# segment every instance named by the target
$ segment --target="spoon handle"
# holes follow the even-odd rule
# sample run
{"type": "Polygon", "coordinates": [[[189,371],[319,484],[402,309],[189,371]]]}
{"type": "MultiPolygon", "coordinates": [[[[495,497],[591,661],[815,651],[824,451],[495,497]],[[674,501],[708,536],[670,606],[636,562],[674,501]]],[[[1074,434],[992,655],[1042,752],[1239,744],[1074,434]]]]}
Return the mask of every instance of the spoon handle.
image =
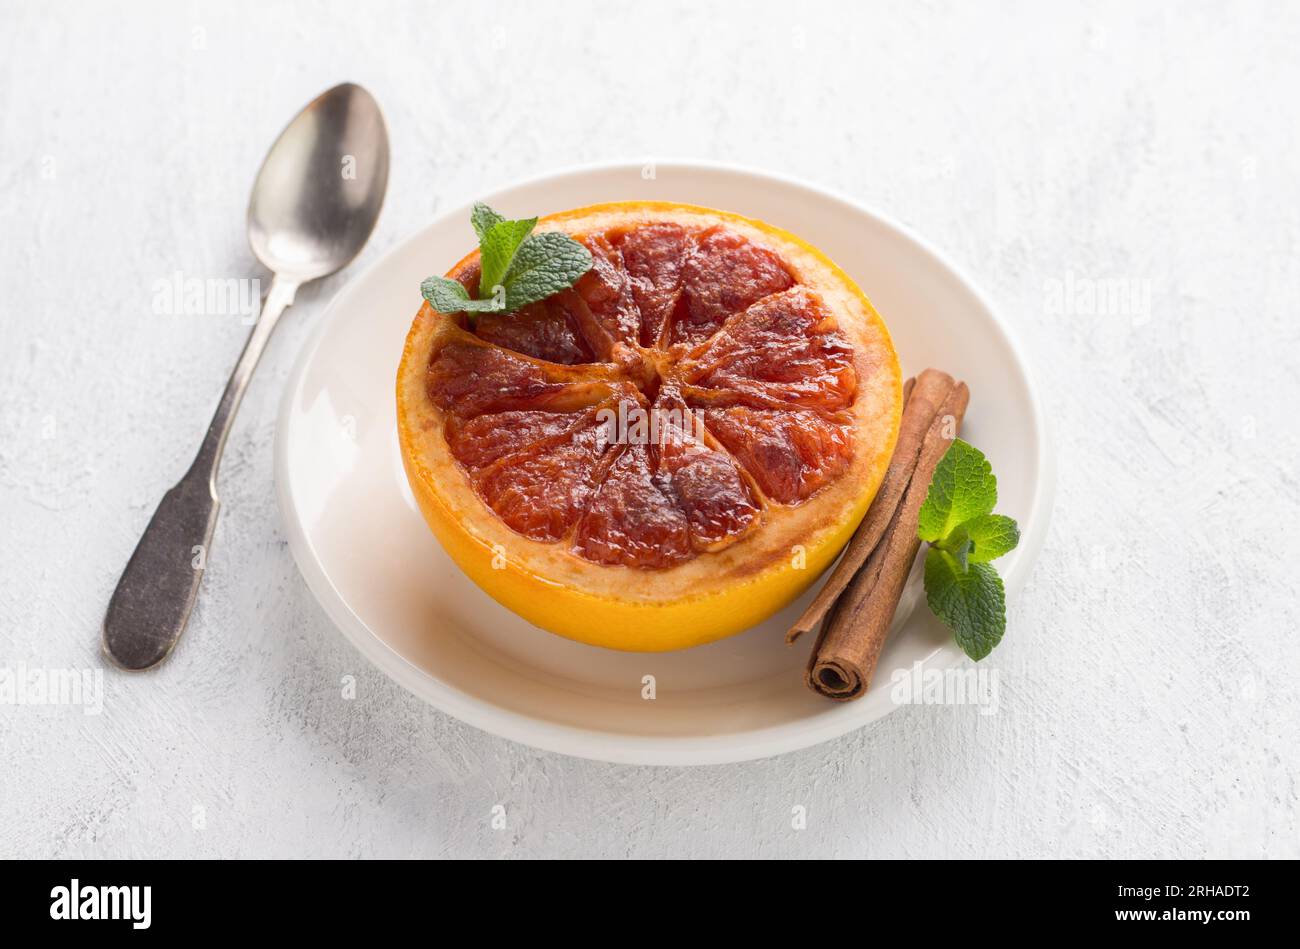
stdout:
{"type": "Polygon", "coordinates": [[[218,466],[237,408],[280,315],[293,301],[298,285],[276,275],[271,282],[256,323],[232,373],[197,454],[187,473],[164,495],[127,564],[111,598],[103,625],[103,651],[113,663],[126,670],[146,670],[167,658],[185,628],[198,593],[220,506],[215,486],[218,466]]]}

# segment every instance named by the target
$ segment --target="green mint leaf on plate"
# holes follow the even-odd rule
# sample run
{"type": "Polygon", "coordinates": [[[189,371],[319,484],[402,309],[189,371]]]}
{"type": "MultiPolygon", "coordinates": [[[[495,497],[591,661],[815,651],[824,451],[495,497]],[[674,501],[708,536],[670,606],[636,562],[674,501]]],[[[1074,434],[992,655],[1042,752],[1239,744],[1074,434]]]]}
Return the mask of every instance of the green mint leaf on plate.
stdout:
{"type": "Polygon", "coordinates": [[[980,451],[960,439],[955,439],[935,470],[928,494],[919,514],[918,535],[921,540],[933,543],[945,538],[958,526],[974,517],[991,513],[997,501],[996,478],[992,475],[991,467],[980,451]]]}
{"type": "Polygon", "coordinates": [[[995,559],[1015,548],[1018,544],[1020,535],[1018,526],[1015,520],[1004,515],[986,514],[971,519],[959,527],[972,543],[969,555],[970,563],[985,563],[995,559]]]}
{"type": "Polygon", "coordinates": [[[506,310],[513,311],[528,304],[542,300],[573,285],[592,265],[592,257],[586,247],[564,234],[555,231],[530,236],[520,245],[503,283],[506,293],[506,310]]]}
{"type": "Polygon", "coordinates": [[[480,245],[488,233],[495,225],[504,221],[503,217],[487,205],[477,201],[473,206],[471,213],[471,222],[478,238],[480,245]]]}
{"type": "Polygon", "coordinates": [[[487,297],[492,295],[496,287],[501,286],[514,261],[518,249],[530,235],[538,220],[534,218],[516,221],[499,221],[480,239],[480,260],[481,272],[479,286],[479,297],[487,297]]]}
{"type": "Polygon", "coordinates": [[[510,221],[482,202],[474,204],[471,213],[471,223],[479,239],[480,255],[480,275],[477,295],[472,297],[458,281],[436,276],[425,279],[420,290],[433,308],[443,313],[467,312],[472,315],[478,312],[511,312],[572,286],[592,265],[591,255],[584,246],[564,233],[532,234],[538,218],[510,221]]]}
{"type": "Polygon", "coordinates": [[[956,641],[967,655],[977,661],[987,656],[1000,641],[1006,626],[1004,583],[989,562],[1017,547],[1020,528],[1012,518],[991,513],[997,501],[996,479],[984,454],[969,444],[956,438],[936,467],[919,516],[918,537],[929,543],[924,566],[924,583],[929,609],[953,630],[956,641]]]}
{"type": "Polygon", "coordinates": [[[977,661],[987,656],[1003,637],[1006,625],[1005,594],[1002,580],[993,567],[986,563],[971,563],[963,571],[954,557],[942,549],[931,547],[927,552],[924,567],[924,583],[928,605],[938,618],[953,630],[957,643],[970,658],[977,661]]]}
{"type": "Polygon", "coordinates": [[[472,299],[463,285],[458,281],[443,277],[434,276],[426,279],[421,286],[422,295],[434,309],[442,313],[498,311],[505,309],[505,301],[503,295],[483,300],[472,299]]]}

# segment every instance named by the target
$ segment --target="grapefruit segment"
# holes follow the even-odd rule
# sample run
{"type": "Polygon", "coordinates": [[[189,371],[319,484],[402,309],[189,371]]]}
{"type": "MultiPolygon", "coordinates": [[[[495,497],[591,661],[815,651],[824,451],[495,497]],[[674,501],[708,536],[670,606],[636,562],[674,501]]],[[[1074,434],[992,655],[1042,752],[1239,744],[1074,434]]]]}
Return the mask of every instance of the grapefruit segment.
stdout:
{"type": "Polygon", "coordinates": [[[727,228],[717,226],[706,231],[699,237],[696,251],[685,261],[682,278],[685,307],[673,327],[672,341],[691,343],[708,337],[731,315],[744,309],[766,296],[789,288],[795,281],[780,258],[772,251],[727,228]]]}
{"type": "Polygon", "coordinates": [[[801,502],[841,475],[849,465],[852,449],[847,418],[836,419],[814,411],[787,409],[757,409],[744,406],[705,411],[708,430],[754,478],[766,496],[784,505],[801,502]]]}
{"type": "Polygon", "coordinates": [[[582,514],[595,488],[602,457],[608,448],[600,434],[594,411],[579,416],[580,422],[569,430],[502,457],[472,475],[475,489],[503,522],[519,534],[534,540],[553,542],[564,537],[582,514]]]}
{"type": "Polygon", "coordinates": [[[509,350],[477,341],[452,338],[445,343],[430,362],[427,373],[427,396],[440,408],[462,417],[520,409],[565,411],[583,408],[609,397],[615,389],[613,370],[600,364],[571,367],[528,358],[509,350]]]}
{"type": "Polygon", "coordinates": [[[613,449],[616,455],[596,493],[577,525],[574,548],[584,558],[599,564],[662,569],[692,557],[688,520],[654,478],[649,453],[645,445],[628,445],[613,449]]]}
{"type": "Polygon", "coordinates": [[[585,413],[568,413],[527,410],[481,415],[465,421],[454,415],[448,419],[445,433],[448,444],[454,457],[472,473],[504,457],[543,441],[569,434],[585,421],[585,413]]]}
{"type": "Polygon", "coordinates": [[[478,316],[475,331],[479,338],[510,350],[536,358],[552,362],[571,365],[596,361],[593,351],[575,320],[567,309],[553,299],[526,306],[514,314],[485,313],[478,316]]]}
{"type": "Polygon", "coordinates": [[[843,408],[851,402],[857,385],[853,349],[824,305],[805,288],[797,287],[765,298],[728,320],[708,345],[683,367],[683,376],[697,388],[728,390],[742,401],[750,400],[760,405],[788,404],[831,410],[843,408]]]}
{"type": "MultiPolygon", "coordinates": [[[[399,440],[412,490],[427,521],[457,564],[494,597],[538,625],[581,641],[624,649],[657,650],[693,645],[747,628],[791,601],[832,561],[869,505],[892,452],[901,408],[901,376],[886,329],[852,281],[815,249],[783,231],[738,216],[684,205],[635,202],[580,209],[539,220],[537,231],[562,230],[589,248],[593,267],[572,287],[512,314],[445,315],[423,306],[412,327],[398,374],[399,440]]],[[[479,282],[476,253],[448,272],[474,293],[479,282]]]]}
{"type": "Polygon", "coordinates": [[[622,252],[611,244],[603,235],[594,235],[581,240],[592,255],[592,268],[574,285],[574,292],[584,302],[590,318],[583,322],[592,350],[608,360],[616,344],[635,344],[638,339],[641,319],[633,298],[631,283],[624,265],[622,252]]]}
{"type": "Polygon", "coordinates": [[[659,420],[657,441],[651,446],[651,460],[655,468],[656,480],[687,518],[693,548],[699,551],[719,550],[735,541],[758,522],[761,511],[757,497],[731,457],[703,428],[703,416],[692,412],[674,388],[664,387],[654,404],[659,420]]]}
{"type": "Polygon", "coordinates": [[[681,294],[682,267],[693,246],[683,226],[670,222],[651,224],[621,233],[617,238],[631,282],[633,295],[641,317],[640,344],[646,347],[663,345],[681,294]]]}

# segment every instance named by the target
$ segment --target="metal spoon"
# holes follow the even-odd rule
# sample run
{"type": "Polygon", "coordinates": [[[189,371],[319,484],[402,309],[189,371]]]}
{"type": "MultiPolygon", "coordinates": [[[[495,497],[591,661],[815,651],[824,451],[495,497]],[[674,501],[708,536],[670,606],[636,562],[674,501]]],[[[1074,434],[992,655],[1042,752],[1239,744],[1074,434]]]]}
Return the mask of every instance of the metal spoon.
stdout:
{"type": "Polygon", "coordinates": [[[219,508],[216,486],[217,467],[236,411],[256,365],[279,318],[302,284],[332,274],[350,262],[366,243],[376,223],[386,191],[390,148],[382,115],[373,97],[362,87],[347,82],[330,89],[313,101],[286,127],[267,154],[254,185],[247,214],[249,242],[255,255],[274,274],[256,323],[236,365],[191,468],[164,496],[127,564],[110,601],[103,626],[103,651],[112,662],[127,670],[145,670],[168,657],[185,628],[197,595],[219,508]]]}

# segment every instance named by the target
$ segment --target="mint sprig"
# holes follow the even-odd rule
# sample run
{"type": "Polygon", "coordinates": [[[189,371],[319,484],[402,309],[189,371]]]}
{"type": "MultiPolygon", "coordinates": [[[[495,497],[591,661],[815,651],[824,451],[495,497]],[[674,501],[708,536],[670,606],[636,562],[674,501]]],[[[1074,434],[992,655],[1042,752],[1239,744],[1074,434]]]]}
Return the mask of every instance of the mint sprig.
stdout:
{"type": "Polygon", "coordinates": [[[1019,528],[1012,518],[992,513],[997,501],[997,484],[988,461],[980,451],[961,439],[955,439],[937,466],[919,515],[918,538],[929,543],[924,566],[924,583],[929,609],[953,630],[956,641],[967,655],[977,661],[988,655],[1004,636],[1006,621],[1004,584],[989,562],[1015,548],[1019,541],[1019,528]]]}
{"type": "Polygon", "coordinates": [[[421,285],[422,294],[432,307],[442,313],[512,312],[573,285],[592,265],[591,255],[585,247],[565,234],[557,232],[532,234],[538,218],[508,220],[485,204],[475,203],[471,213],[471,222],[480,243],[480,277],[477,297],[472,297],[459,281],[439,276],[428,277],[421,285]]]}

